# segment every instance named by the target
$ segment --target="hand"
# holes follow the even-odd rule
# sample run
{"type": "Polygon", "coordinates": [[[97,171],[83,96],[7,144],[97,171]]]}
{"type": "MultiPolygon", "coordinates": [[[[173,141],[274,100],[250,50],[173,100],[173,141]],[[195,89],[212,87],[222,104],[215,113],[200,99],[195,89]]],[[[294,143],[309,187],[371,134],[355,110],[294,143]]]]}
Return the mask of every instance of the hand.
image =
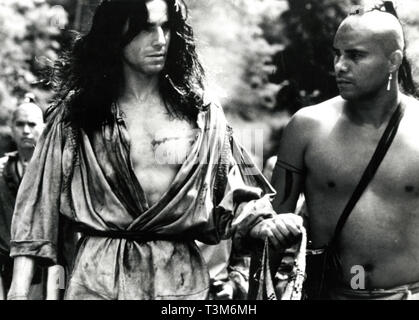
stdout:
{"type": "Polygon", "coordinates": [[[293,213],[288,213],[286,214],[279,214],[272,218],[268,219],[262,221],[253,228],[250,233],[251,236],[258,239],[264,240],[268,238],[270,243],[274,246],[275,249],[282,249],[290,247],[296,240],[301,234],[301,229],[303,226],[303,218],[293,213]]]}
{"type": "Polygon", "coordinates": [[[233,283],[230,281],[225,282],[221,281],[216,281],[212,284],[216,291],[214,296],[214,300],[232,300],[234,292],[233,283]]]}

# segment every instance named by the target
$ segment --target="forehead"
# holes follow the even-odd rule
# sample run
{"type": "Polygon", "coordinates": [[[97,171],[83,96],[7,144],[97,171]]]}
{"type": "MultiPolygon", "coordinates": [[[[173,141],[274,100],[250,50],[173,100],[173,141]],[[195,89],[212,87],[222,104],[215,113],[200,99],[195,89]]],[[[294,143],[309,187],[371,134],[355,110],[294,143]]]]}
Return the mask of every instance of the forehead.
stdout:
{"type": "Polygon", "coordinates": [[[166,2],[163,0],[151,0],[146,3],[147,11],[148,9],[149,21],[147,22],[156,24],[159,23],[163,23],[167,21],[168,19],[167,9],[168,9],[166,2]]]}
{"type": "Polygon", "coordinates": [[[28,122],[43,123],[42,112],[36,107],[21,107],[15,112],[14,117],[14,122],[28,122]]]}
{"type": "Polygon", "coordinates": [[[334,47],[341,50],[358,50],[373,51],[381,49],[381,43],[379,35],[367,28],[361,24],[353,23],[349,21],[340,26],[335,36],[334,41],[334,47]]]}

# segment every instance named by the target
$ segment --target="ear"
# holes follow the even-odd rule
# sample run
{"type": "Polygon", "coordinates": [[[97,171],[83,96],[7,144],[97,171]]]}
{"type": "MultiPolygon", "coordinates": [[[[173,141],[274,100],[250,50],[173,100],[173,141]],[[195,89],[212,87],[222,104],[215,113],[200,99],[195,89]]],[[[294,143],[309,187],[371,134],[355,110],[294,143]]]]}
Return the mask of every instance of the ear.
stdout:
{"type": "Polygon", "coordinates": [[[404,56],[402,51],[400,50],[396,50],[390,54],[389,61],[389,72],[392,73],[398,71],[399,68],[402,63],[403,59],[404,56]]]}

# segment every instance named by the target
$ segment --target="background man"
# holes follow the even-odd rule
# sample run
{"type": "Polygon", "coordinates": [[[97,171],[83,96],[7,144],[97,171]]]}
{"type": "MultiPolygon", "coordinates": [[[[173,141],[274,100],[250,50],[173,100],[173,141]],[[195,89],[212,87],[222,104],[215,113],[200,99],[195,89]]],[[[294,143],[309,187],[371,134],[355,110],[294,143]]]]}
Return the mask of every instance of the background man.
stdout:
{"type": "MultiPolygon", "coordinates": [[[[418,292],[419,270],[416,263],[419,258],[419,177],[419,147],[418,136],[419,102],[400,91],[398,80],[403,66],[405,45],[401,24],[393,14],[376,10],[368,12],[360,12],[345,19],[338,29],[334,41],[336,75],[340,96],[315,106],[302,109],[294,116],[285,130],[278,154],[278,159],[272,181],[279,193],[274,202],[276,212],[293,212],[300,192],[304,192],[307,204],[309,232],[313,248],[321,248],[329,243],[334,233],[337,221],[368,163],[392,115],[400,104],[404,114],[394,140],[376,174],[356,204],[340,235],[337,248],[342,270],[335,270],[334,281],[328,284],[328,299],[404,299],[418,292]],[[361,287],[353,288],[353,267],[361,267],[365,276],[357,282],[361,287]]],[[[276,226],[271,226],[270,230],[278,231],[276,242],[285,247],[293,237],[292,230],[281,225],[278,219],[276,226]]],[[[289,215],[281,220],[289,219],[289,215]]]]}
{"type": "MultiPolygon", "coordinates": [[[[6,156],[0,159],[0,260],[1,266],[0,283],[0,299],[5,299],[5,294],[9,288],[12,278],[13,260],[9,257],[10,251],[10,229],[17,191],[27,166],[32,157],[34,149],[44,127],[43,113],[39,106],[33,103],[23,103],[13,112],[11,121],[12,137],[17,147],[17,151],[6,154],[6,156]]],[[[35,281],[36,284],[31,287],[31,299],[44,299],[44,294],[42,277],[45,275],[38,269],[35,281]]]]}

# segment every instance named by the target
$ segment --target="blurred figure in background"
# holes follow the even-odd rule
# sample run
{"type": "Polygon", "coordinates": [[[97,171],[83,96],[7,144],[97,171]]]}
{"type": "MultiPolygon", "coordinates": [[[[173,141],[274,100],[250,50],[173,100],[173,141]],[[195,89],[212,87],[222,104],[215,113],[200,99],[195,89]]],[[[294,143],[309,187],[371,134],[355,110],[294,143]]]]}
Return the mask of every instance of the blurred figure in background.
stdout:
{"type": "Polygon", "coordinates": [[[246,300],[248,291],[250,257],[238,255],[233,249],[231,240],[224,240],[216,245],[207,245],[197,241],[197,243],[202,255],[208,266],[210,278],[210,283],[209,300],[246,300]]]}
{"type": "MultiPolygon", "coordinates": [[[[0,299],[5,299],[5,295],[11,283],[13,266],[13,260],[9,257],[10,245],[10,230],[12,217],[17,193],[19,186],[28,164],[31,159],[36,144],[44,127],[43,113],[40,107],[28,99],[24,103],[19,106],[13,113],[11,122],[12,136],[17,148],[16,152],[7,153],[4,157],[0,158],[0,266],[1,270],[0,279],[1,283],[0,288],[0,299]]],[[[45,295],[44,284],[45,272],[38,268],[34,279],[32,283],[31,294],[31,299],[43,299],[45,295]]]]}

